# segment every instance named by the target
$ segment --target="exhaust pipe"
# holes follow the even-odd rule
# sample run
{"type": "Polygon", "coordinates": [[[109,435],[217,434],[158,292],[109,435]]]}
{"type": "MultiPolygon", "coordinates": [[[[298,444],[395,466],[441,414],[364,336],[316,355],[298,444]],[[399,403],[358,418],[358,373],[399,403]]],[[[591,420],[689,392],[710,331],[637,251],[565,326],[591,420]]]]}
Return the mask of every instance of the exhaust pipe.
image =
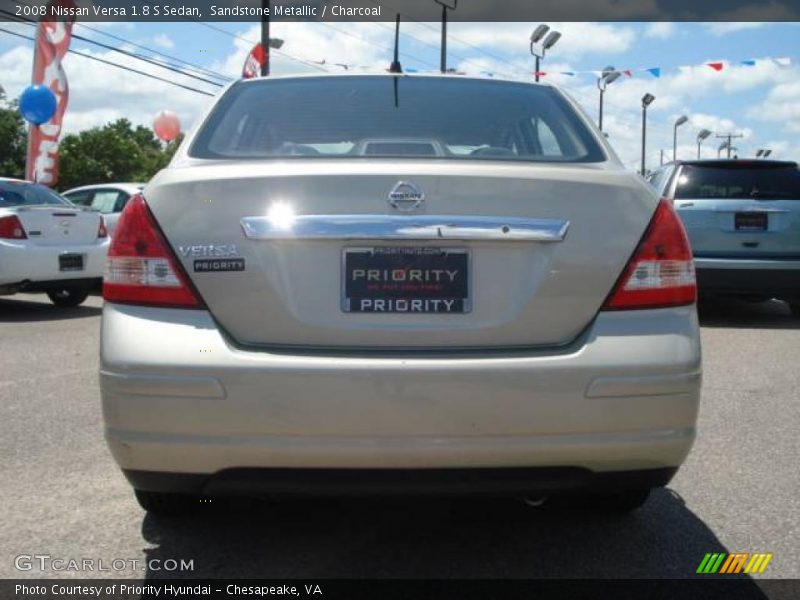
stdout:
{"type": "Polygon", "coordinates": [[[548,499],[548,496],[533,497],[529,496],[525,496],[521,499],[526,506],[534,508],[538,508],[544,505],[548,499]]]}

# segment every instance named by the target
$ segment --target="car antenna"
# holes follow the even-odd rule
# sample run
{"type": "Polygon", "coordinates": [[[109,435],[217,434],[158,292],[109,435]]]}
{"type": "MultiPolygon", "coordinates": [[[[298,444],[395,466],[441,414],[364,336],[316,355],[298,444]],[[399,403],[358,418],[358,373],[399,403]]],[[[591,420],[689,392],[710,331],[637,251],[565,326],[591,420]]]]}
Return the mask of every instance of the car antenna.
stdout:
{"type": "Polygon", "coordinates": [[[394,52],[393,61],[390,66],[389,71],[391,73],[403,73],[402,67],[399,61],[399,42],[400,20],[401,18],[399,12],[396,16],[395,38],[394,45],[394,52]]]}

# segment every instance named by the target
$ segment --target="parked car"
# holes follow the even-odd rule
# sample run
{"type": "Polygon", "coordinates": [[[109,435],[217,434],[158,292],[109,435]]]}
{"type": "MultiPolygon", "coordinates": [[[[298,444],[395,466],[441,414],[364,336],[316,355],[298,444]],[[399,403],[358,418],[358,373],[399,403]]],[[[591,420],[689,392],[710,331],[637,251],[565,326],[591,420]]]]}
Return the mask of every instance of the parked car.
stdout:
{"type": "Polygon", "coordinates": [[[800,315],[800,171],[796,162],[769,160],[701,160],[670,163],[654,173],[651,180],[661,196],[672,200],[687,230],[693,250],[699,289],[702,294],[735,296],[758,300],[779,299],[788,302],[795,317],[800,315]]]}
{"type": "Polygon", "coordinates": [[[489,79],[389,74],[268,78],[232,83],[163,171],[125,207],[110,248],[104,288],[100,374],[107,443],[145,510],[170,513],[198,505],[197,495],[308,493],[480,493],[543,496],[566,492],[583,493],[604,506],[630,510],[645,501],[651,488],[667,484],[693,444],[700,388],[701,357],[691,253],[680,219],[643,179],[625,169],[604,138],[574,101],[555,87],[489,79]]]}
{"type": "Polygon", "coordinates": [[[45,292],[54,304],[62,307],[75,306],[83,302],[92,289],[99,289],[104,269],[109,240],[102,216],[98,213],[78,208],[64,198],[45,186],[27,181],[0,178],[0,295],[8,295],[20,292],[45,292]]]}
{"type": "Polygon", "coordinates": [[[119,216],[129,199],[136,194],[141,192],[145,184],[141,183],[111,183],[82,186],[65,191],[62,195],[76,205],[90,208],[99,212],[103,215],[109,234],[113,236],[119,216]]]}

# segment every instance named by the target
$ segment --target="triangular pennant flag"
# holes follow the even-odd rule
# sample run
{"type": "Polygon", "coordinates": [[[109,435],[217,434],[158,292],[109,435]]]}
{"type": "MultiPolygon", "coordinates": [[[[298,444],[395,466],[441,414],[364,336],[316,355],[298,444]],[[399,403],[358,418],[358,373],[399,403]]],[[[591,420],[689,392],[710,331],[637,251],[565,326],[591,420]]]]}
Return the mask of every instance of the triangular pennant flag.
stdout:
{"type": "Polygon", "coordinates": [[[789,66],[793,63],[792,62],[791,58],[787,57],[776,57],[778,58],[773,58],[773,61],[780,66],[789,66]]]}
{"type": "Polygon", "coordinates": [[[633,76],[633,74],[631,70],[623,70],[622,73],[624,73],[626,76],[631,77],[633,76]]]}
{"type": "Polygon", "coordinates": [[[547,72],[541,71],[537,71],[539,72],[534,72],[534,75],[541,77],[543,77],[547,75],[547,72]]]}
{"type": "Polygon", "coordinates": [[[725,65],[721,62],[710,62],[705,64],[716,71],[722,71],[725,65]]]}
{"type": "Polygon", "coordinates": [[[747,66],[754,66],[756,65],[756,61],[752,59],[747,59],[749,60],[744,60],[740,61],[740,64],[747,66]]]}
{"type": "Polygon", "coordinates": [[[645,70],[655,77],[658,78],[661,76],[661,70],[660,66],[655,68],[649,68],[645,70]]]}

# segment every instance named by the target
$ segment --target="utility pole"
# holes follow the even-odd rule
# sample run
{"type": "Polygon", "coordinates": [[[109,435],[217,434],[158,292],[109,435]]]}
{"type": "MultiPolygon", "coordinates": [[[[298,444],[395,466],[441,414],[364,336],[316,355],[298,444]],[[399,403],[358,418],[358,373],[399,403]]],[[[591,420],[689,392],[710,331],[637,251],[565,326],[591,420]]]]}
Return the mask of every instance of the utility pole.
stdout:
{"type": "Polygon", "coordinates": [[[441,31],[440,62],[440,69],[441,73],[447,73],[447,10],[456,10],[458,0],[433,0],[442,6],[441,31]]]}
{"type": "Polygon", "coordinates": [[[720,134],[716,135],[717,138],[721,138],[726,139],[725,147],[727,151],[727,158],[730,159],[731,157],[732,145],[731,140],[737,138],[744,138],[743,134],[738,134],[728,133],[726,134],[720,134]]]}

